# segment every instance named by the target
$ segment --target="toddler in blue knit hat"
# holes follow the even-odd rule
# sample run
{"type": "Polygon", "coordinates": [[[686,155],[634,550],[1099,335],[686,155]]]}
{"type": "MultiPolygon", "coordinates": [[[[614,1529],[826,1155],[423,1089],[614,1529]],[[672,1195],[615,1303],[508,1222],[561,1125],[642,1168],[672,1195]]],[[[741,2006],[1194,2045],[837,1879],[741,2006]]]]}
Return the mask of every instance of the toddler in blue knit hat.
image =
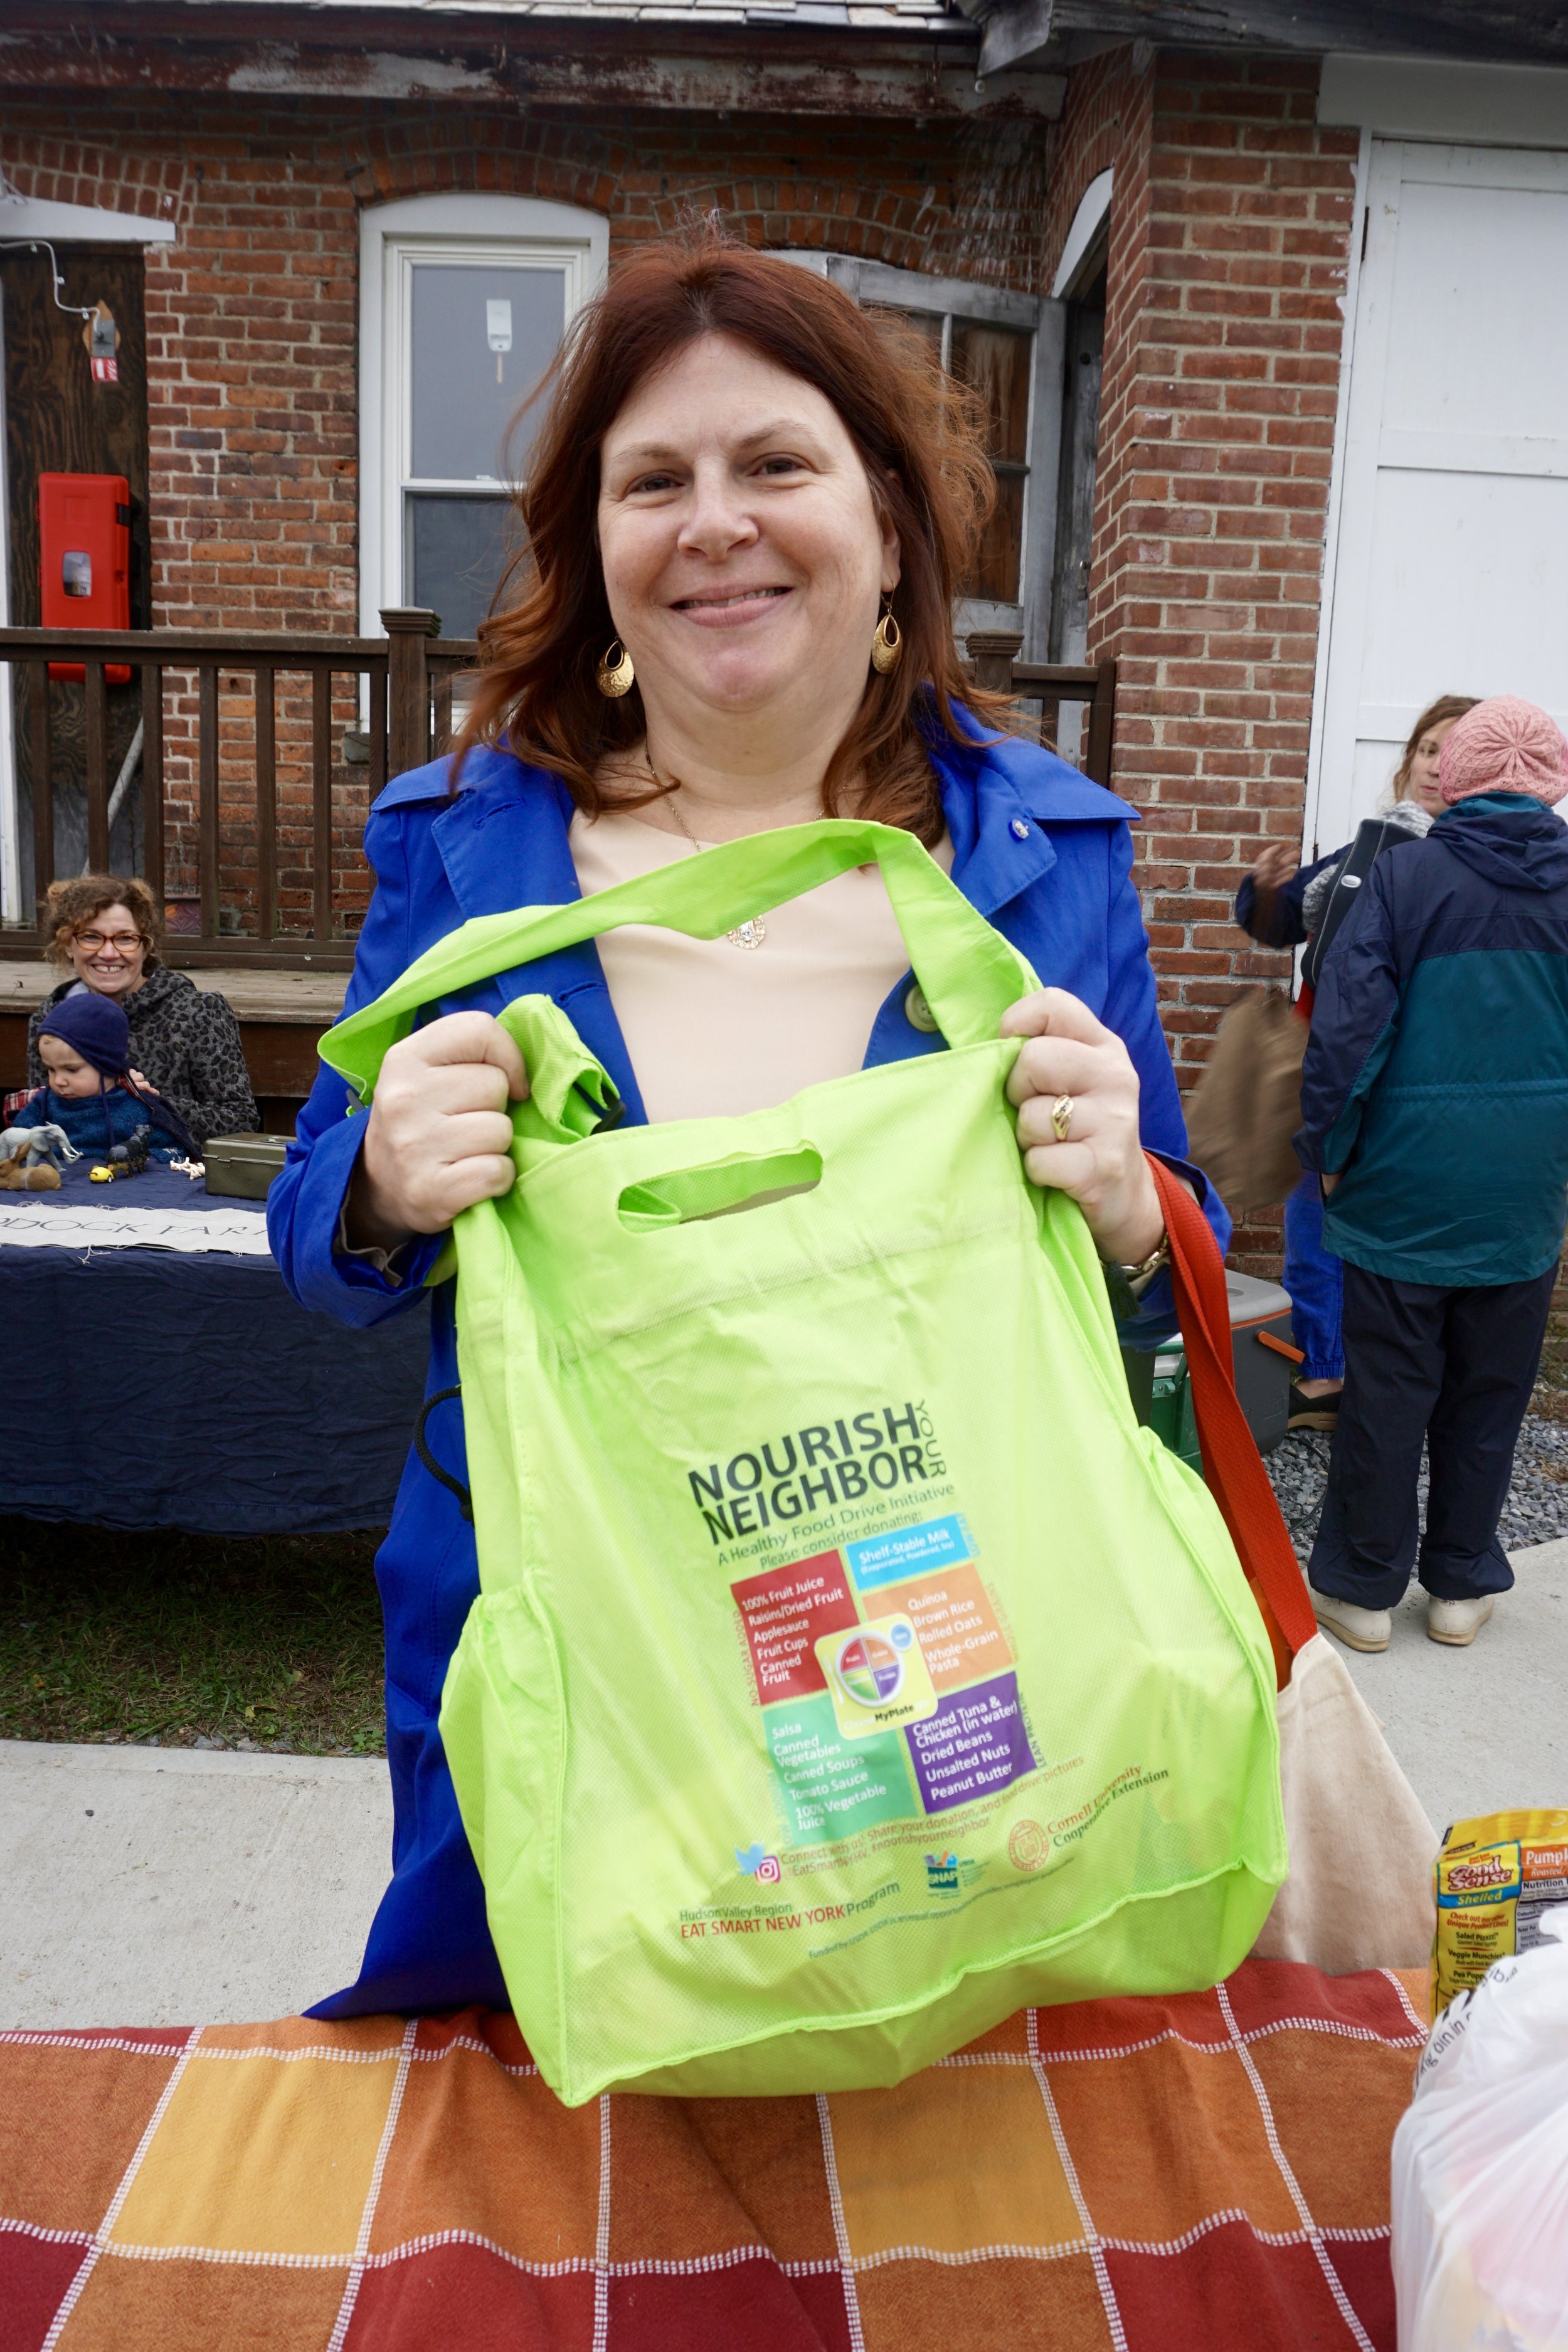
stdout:
{"type": "Polygon", "coordinates": [[[47,1074],[47,1085],[10,1122],[15,1129],[56,1124],[78,1152],[105,1156],[117,1145],[131,1143],[139,1128],[150,1128],[149,1157],[164,1164],[184,1154],[195,1155],[195,1144],[176,1115],[129,1068],[131,1031],[124,1010],[110,998],[85,990],[62,1000],[40,1023],[37,1045],[47,1074]]]}

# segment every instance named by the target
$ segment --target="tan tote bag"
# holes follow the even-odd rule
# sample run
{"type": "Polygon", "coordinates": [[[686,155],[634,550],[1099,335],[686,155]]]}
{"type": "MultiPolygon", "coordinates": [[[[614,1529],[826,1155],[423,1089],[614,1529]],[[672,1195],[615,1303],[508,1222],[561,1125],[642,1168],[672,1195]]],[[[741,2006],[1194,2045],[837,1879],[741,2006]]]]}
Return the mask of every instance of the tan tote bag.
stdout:
{"type": "Polygon", "coordinates": [[[1309,1029],[1280,990],[1261,990],[1240,1000],[1224,1016],[1203,1075],[1184,1105],[1193,1158],[1214,1181],[1232,1212],[1239,1215],[1279,1203],[1291,1191],[1302,1172],[1290,1140],[1300,1124],[1300,1075],[1309,1029]]]}

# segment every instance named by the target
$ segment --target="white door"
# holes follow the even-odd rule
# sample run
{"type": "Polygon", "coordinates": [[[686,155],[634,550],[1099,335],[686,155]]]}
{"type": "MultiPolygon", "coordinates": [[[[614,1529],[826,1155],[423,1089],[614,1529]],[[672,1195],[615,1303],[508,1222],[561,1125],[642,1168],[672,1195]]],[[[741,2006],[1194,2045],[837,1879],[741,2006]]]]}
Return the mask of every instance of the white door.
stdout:
{"type": "Polygon", "coordinates": [[[1568,154],[1376,141],[1371,149],[1366,241],[1357,299],[1334,572],[1324,612],[1328,640],[1305,834],[1308,853],[1327,854],[1379,803],[1419,712],[1441,693],[1524,695],[1568,726],[1568,154]]]}

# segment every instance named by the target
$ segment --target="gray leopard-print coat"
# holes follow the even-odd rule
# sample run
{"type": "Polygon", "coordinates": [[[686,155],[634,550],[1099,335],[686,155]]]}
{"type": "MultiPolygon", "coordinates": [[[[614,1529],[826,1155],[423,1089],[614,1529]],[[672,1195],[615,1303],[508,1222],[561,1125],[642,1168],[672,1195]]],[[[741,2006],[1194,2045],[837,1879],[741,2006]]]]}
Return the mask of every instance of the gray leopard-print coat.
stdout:
{"type": "MultiPolygon", "coordinates": [[[[199,990],[185,973],[155,962],[149,964],[140,989],[120,999],[131,1026],[131,1063],[167,1101],[203,1147],[210,1136],[257,1129],[260,1123],[244,1057],[237,1018],[220,993],[199,990]]],[[[73,977],[55,988],[29,1021],[27,1062],[29,1086],[43,1085],[46,1075],[37,1049],[37,1029],[43,1015],[79,984],[73,977]]]]}

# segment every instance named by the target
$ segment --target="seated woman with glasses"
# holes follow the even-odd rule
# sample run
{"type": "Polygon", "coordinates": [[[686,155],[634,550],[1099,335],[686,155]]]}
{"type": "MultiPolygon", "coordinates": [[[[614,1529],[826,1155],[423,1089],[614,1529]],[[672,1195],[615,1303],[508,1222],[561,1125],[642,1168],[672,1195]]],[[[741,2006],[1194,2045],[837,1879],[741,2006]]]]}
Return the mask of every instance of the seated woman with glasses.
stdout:
{"type": "Polygon", "coordinates": [[[186,974],[161,964],[155,952],[161,929],[158,908],[145,882],[89,874],[51,885],[44,910],[48,960],[68,973],[30,1018],[28,1039],[28,1084],[40,1087],[47,1076],[39,1051],[39,1028],[46,1016],[68,997],[86,992],[116,1001],[130,1023],[132,1079],[159,1094],[201,1147],[211,1135],[257,1129],[259,1119],[244,1058],[237,1016],[222,994],[198,989],[186,974]]]}

